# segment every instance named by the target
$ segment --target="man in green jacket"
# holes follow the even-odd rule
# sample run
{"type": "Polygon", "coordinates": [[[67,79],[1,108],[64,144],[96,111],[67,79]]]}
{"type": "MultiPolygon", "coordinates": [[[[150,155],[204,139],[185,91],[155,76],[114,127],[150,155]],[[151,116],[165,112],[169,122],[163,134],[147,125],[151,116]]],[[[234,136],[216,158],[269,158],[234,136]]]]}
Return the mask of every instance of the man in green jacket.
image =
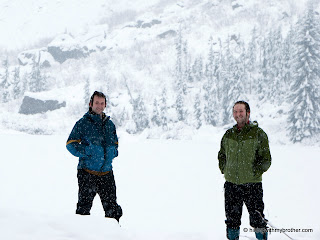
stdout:
{"type": "Polygon", "coordinates": [[[257,122],[250,122],[250,108],[248,103],[243,101],[239,101],[234,104],[233,111],[233,116],[237,124],[232,128],[227,130],[221,141],[221,147],[218,155],[219,167],[226,180],[224,187],[225,189],[225,208],[227,231],[227,238],[230,240],[235,240],[239,239],[243,203],[245,203],[250,216],[250,224],[255,230],[256,238],[260,240],[266,240],[268,235],[266,224],[263,213],[264,207],[262,181],[262,174],[268,170],[271,164],[271,157],[269,147],[268,138],[265,132],[258,126],[257,122]]]}

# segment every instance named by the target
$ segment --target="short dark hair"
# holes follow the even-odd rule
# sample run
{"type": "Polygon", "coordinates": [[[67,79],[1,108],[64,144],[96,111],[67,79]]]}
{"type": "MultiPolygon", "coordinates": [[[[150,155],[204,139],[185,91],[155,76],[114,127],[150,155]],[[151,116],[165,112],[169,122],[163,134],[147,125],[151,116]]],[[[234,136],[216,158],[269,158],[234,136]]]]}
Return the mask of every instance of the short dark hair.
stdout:
{"type": "Polygon", "coordinates": [[[233,109],[234,107],[234,106],[238,104],[242,104],[245,105],[246,112],[248,113],[249,112],[250,114],[250,107],[248,103],[244,101],[238,101],[234,104],[233,109]]]}
{"type": "Polygon", "coordinates": [[[106,104],[106,95],[105,97],[104,93],[97,91],[95,91],[92,95],[90,99],[91,106],[92,105],[93,105],[94,96],[101,97],[103,97],[105,100],[105,106],[106,104]]]}

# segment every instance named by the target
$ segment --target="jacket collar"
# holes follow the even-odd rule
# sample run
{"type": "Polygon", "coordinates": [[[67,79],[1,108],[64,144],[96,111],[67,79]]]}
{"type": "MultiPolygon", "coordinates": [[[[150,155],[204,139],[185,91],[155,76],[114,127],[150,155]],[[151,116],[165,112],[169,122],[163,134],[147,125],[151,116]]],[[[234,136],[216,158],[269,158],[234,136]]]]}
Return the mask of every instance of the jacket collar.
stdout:
{"type": "Polygon", "coordinates": [[[102,122],[100,121],[104,122],[108,121],[110,118],[110,116],[107,116],[103,111],[102,116],[102,118],[100,117],[101,116],[91,111],[88,111],[84,116],[84,117],[89,119],[90,121],[95,122],[102,122]]]}
{"type": "Polygon", "coordinates": [[[258,126],[258,122],[256,121],[252,121],[254,122],[249,121],[246,125],[245,123],[245,126],[241,129],[238,128],[237,124],[233,126],[233,128],[236,132],[240,133],[238,132],[248,132],[251,128],[256,127],[258,126]]]}

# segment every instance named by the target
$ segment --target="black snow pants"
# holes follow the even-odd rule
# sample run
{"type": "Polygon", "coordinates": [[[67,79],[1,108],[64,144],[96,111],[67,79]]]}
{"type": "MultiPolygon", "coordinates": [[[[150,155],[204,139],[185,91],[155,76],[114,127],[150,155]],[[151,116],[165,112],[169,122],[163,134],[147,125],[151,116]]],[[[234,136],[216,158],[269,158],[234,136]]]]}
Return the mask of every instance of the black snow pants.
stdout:
{"type": "Polygon", "coordinates": [[[243,204],[244,202],[249,212],[250,224],[254,228],[266,228],[266,224],[262,218],[264,216],[263,212],[264,208],[263,195],[262,183],[250,183],[238,185],[230,182],[225,182],[224,189],[225,187],[225,206],[226,222],[227,228],[238,229],[241,224],[241,220],[243,204]],[[262,216],[261,218],[260,213],[262,216]]]}
{"type": "Polygon", "coordinates": [[[115,218],[118,222],[122,215],[122,211],[121,206],[117,204],[116,191],[116,187],[114,178],[113,171],[111,171],[107,174],[102,176],[97,176],[87,172],[83,169],[79,169],[77,173],[79,190],[78,195],[78,201],[77,205],[76,214],[85,215],[90,215],[90,212],[94,198],[98,192],[98,194],[102,203],[105,213],[105,217],[115,218]]]}

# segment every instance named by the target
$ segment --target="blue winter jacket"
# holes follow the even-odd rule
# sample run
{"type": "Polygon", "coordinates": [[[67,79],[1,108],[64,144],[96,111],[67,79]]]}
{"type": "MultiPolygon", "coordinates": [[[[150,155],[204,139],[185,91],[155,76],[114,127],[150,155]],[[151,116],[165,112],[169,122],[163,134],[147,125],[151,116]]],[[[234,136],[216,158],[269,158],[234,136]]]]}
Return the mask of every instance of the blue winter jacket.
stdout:
{"type": "Polygon", "coordinates": [[[87,169],[93,171],[102,172],[106,172],[112,170],[112,162],[114,158],[118,156],[118,139],[115,126],[108,116],[103,113],[102,119],[99,115],[94,114],[88,111],[75,125],[72,130],[67,141],[66,147],[70,153],[79,158],[78,169],[87,169]]]}

